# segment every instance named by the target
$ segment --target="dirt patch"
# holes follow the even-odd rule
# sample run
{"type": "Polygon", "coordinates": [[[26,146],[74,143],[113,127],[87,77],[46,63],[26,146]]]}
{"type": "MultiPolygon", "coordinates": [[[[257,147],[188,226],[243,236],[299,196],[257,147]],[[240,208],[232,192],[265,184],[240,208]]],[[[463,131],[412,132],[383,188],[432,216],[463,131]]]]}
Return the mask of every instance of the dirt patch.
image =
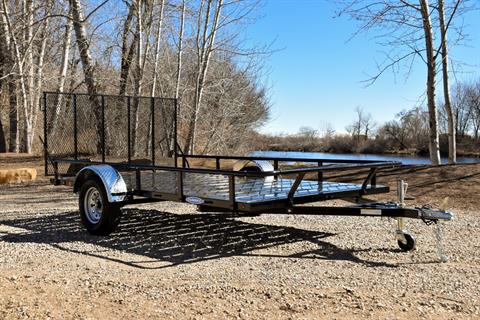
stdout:
{"type": "MultiPolygon", "coordinates": [[[[404,178],[409,184],[409,194],[417,198],[408,205],[439,205],[445,196],[450,196],[450,209],[456,213],[456,220],[445,224],[445,249],[450,259],[448,263],[437,263],[436,243],[433,226],[427,226],[420,221],[408,221],[408,227],[417,237],[418,249],[411,253],[402,253],[397,249],[392,221],[375,218],[349,217],[266,215],[239,218],[224,214],[197,213],[194,205],[167,203],[125,207],[119,230],[108,237],[94,237],[87,234],[79,224],[76,196],[66,187],[53,187],[43,178],[31,183],[0,186],[0,318],[76,319],[158,318],[163,319],[242,319],[402,318],[468,319],[480,317],[480,258],[478,254],[480,247],[478,212],[480,184],[480,165],[404,168],[387,172],[378,178],[378,183],[388,183],[394,189],[396,178],[404,178]]],[[[20,159],[0,160],[0,165],[13,167],[30,162],[41,169],[40,158],[20,159]]],[[[394,192],[376,199],[394,200],[394,192]]],[[[344,205],[340,200],[331,204],[344,205]]]]}

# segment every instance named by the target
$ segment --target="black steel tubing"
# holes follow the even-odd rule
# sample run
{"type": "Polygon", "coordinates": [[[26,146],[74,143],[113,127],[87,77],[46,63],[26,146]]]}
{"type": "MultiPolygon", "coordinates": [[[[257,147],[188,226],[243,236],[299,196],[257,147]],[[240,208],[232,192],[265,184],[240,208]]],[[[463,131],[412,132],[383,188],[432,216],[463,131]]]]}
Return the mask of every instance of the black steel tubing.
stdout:
{"type": "Polygon", "coordinates": [[[329,163],[355,163],[359,164],[378,163],[384,163],[401,164],[401,162],[395,161],[368,160],[339,159],[312,158],[301,158],[291,157],[293,158],[285,157],[275,157],[253,156],[230,156],[208,155],[183,155],[187,158],[211,159],[218,158],[225,160],[261,160],[274,161],[274,166],[276,162],[307,162],[314,163],[318,162],[329,163]]]}
{"type": "Polygon", "coordinates": [[[230,177],[229,175],[229,200],[231,204],[231,208],[234,212],[237,208],[236,203],[236,199],[235,180],[235,176],[231,175],[230,177]]]}
{"type": "Polygon", "coordinates": [[[102,111],[101,109],[102,123],[102,162],[105,162],[106,151],[105,142],[105,131],[106,133],[105,126],[105,102],[103,94],[101,97],[101,105],[102,111]]]}
{"type": "MultiPolygon", "coordinates": [[[[308,173],[322,171],[342,171],[359,168],[384,167],[388,167],[392,165],[389,163],[379,163],[367,164],[336,166],[330,166],[315,168],[303,168],[280,171],[260,172],[251,172],[227,170],[223,169],[219,170],[215,169],[197,168],[178,168],[180,167],[150,165],[132,164],[106,162],[104,163],[118,168],[131,169],[143,169],[173,171],[180,171],[194,173],[217,174],[250,177],[262,177],[291,174],[308,173]]],[[[76,160],[71,160],[60,158],[52,158],[53,161],[68,163],[91,164],[89,165],[100,164],[103,162],[94,161],[76,160]]]]}
{"type": "Polygon", "coordinates": [[[77,119],[77,103],[76,94],[73,94],[73,119],[74,125],[73,123],[74,135],[74,159],[78,160],[78,131],[77,124],[78,126],[77,119]]]}
{"type": "Polygon", "coordinates": [[[45,176],[49,175],[48,174],[48,130],[47,125],[48,127],[47,114],[47,93],[45,92],[43,93],[44,111],[44,158],[44,162],[45,162],[44,166],[45,172],[45,176]]]}
{"type": "Polygon", "coordinates": [[[131,97],[127,97],[127,128],[128,132],[127,134],[128,152],[128,162],[130,165],[131,161],[131,118],[130,120],[131,114],[131,97]]]}
{"type": "Polygon", "coordinates": [[[174,101],[174,124],[173,122],[174,128],[174,166],[177,167],[178,167],[177,160],[178,162],[178,150],[177,123],[177,115],[178,101],[176,98],[174,101]]]}
{"type": "Polygon", "coordinates": [[[151,99],[151,107],[150,105],[151,111],[151,142],[152,160],[152,164],[155,165],[155,114],[154,110],[155,104],[153,96],[151,99]]]}

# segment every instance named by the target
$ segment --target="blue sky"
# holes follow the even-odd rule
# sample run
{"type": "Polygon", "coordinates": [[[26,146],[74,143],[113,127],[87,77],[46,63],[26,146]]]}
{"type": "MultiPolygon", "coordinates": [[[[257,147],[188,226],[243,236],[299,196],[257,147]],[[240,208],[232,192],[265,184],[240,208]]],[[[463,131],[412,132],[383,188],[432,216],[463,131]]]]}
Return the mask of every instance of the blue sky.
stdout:
{"type": "MultiPolygon", "coordinates": [[[[357,25],[346,18],[335,18],[335,8],[331,1],[321,0],[266,0],[258,15],[262,17],[248,29],[249,42],[268,43],[276,39],[273,47],[282,49],[268,58],[267,65],[270,72],[268,78],[272,102],[271,121],[260,131],[268,133],[296,133],[301,126],[308,126],[320,130],[328,121],[337,132],[344,132],[346,127],[353,119],[353,111],[358,105],[371,114],[378,123],[393,119],[398,112],[416,106],[425,89],[426,73],[425,66],[419,63],[415,67],[409,78],[405,80],[401,73],[396,77],[389,71],[373,85],[366,88],[362,81],[375,72],[376,68],[375,60],[382,61],[384,48],[375,44],[370,35],[361,35],[348,42],[357,25]]],[[[465,17],[466,29],[469,36],[468,46],[451,48],[451,58],[462,61],[467,65],[457,66],[459,79],[471,80],[480,77],[480,12],[474,12],[465,17]]]]}

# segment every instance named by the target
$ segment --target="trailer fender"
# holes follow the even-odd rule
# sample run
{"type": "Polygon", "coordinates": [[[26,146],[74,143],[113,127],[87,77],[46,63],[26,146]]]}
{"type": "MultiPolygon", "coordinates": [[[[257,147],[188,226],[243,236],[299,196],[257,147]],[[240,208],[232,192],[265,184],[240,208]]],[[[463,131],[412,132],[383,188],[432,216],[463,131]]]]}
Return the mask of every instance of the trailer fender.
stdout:
{"type": "MultiPolygon", "coordinates": [[[[233,170],[236,171],[243,171],[266,172],[270,172],[274,171],[274,167],[273,166],[269,161],[263,160],[241,160],[236,162],[233,166],[233,170]]],[[[275,178],[272,176],[268,176],[264,179],[268,181],[273,179],[275,178]]]]}
{"type": "Polygon", "coordinates": [[[123,201],[126,195],[127,191],[126,183],[125,182],[121,175],[116,169],[109,165],[93,165],[85,167],[78,172],[75,178],[74,187],[74,193],[78,192],[85,181],[93,176],[99,177],[103,183],[108,197],[108,202],[119,202],[123,201]]]}

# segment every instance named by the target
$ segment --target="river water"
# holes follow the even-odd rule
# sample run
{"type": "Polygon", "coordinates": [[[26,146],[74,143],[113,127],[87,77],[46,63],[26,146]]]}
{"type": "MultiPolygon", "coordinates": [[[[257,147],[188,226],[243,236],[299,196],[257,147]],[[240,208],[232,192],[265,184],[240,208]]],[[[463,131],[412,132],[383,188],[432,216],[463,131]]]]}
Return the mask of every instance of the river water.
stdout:
{"type": "MultiPolygon", "coordinates": [[[[313,152],[277,151],[255,151],[250,153],[250,155],[255,156],[294,158],[310,158],[315,159],[319,158],[324,159],[338,159],[361,160],[370,160],[393,161],[399,161],[406,165],[423,164],[431,164],[430,158],[413,155],[400,155],[378,154],[341,154],[313,152]]],[[[457,157],[457,163],[480,163],[480,158],[472,157],[457,157]]],[[[442,158],[442,164],[448,163],[448,158],[442,158]]]]}

